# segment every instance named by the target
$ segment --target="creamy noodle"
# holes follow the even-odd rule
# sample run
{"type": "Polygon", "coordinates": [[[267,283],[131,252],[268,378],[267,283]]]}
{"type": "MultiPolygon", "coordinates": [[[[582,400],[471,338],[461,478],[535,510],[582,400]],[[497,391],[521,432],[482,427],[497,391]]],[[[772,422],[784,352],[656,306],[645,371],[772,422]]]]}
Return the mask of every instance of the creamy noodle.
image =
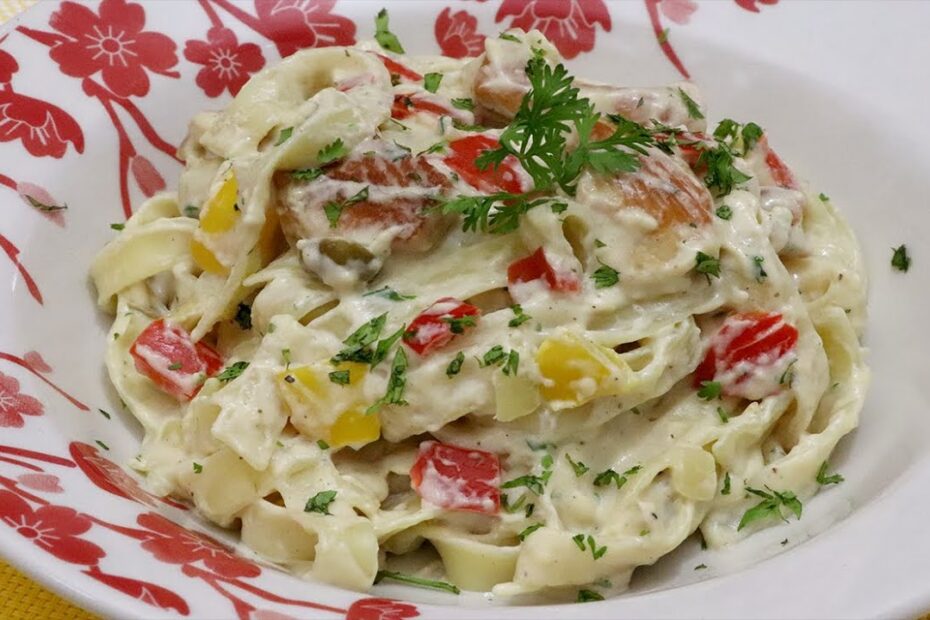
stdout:
{"type": "MultiPolygon", "coordinates": [[[[463,230],[464,216],[440,206],[462,197],[534,191],[534,178],[514,156],[483,171],[473,158],[494,147],[530,88],[524,69],[535,54],[554,68],[559,54],[539,33],[510,32],[473,60],[393,55],[370,44],[301,51],[256,75],[224,110],[196,115],[180,153],[187,164],[176,193],[146,201],[90,269],[102,307],[114,314],[105,365],[121,398],[146,431],[136,467],[154,491],[189,500],[208,520],[241,530],[243,543],[298,575],[358,590],[370,588],[379,570],[396,570],[500,595],[554,594],[574,599],[579,590],[620,591],[637,566],[651,564],[699,529],[710,547],[725,546],[797,512],[819,490],[818,473],[839,440],[856,426],[869,377],[860,340],[865,318],[865,277],[856,239],[828,199],[798,181],[752,124],[709,134],[696,87],[633,88],[574,81],[600,114],[601,139],[625,119],[643,124],[650,139],[640,152],[618,146],[635,160],[633,171],[582,169],[574,193],[547,188],[509,231],[463,230]]],[[[579,144],[574,130],[565,153],[579,144]]]]}

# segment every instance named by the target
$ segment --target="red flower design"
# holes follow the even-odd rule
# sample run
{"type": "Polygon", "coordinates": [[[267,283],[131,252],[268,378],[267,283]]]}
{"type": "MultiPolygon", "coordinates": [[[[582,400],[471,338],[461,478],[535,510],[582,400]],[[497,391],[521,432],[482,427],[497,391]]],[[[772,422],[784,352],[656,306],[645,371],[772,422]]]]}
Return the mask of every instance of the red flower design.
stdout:
{"type": "Polygon", "coordinates": [[[256,577],[261,574],[261,569],[252,562],[235,556],[232,550],[204,534],[187,530],[160,515],[152,513],[138,515],[137,523],[155,534],[143,543],[142,547],[151,553],[160,561],[175,564],[190,564],[202,560],[207,568],[219,575],[227,578],[256,577]]]}
{"type": "MultiPolygon", "coordinates": [[[[23,360],[34,370],[41,373],[48,373],[52,372],[52,368],[37,351],[32,350],[27,352],[23,356],[23,360]]],[[[18,184],[17,188],[21,193],[23,190],[23,186],[28,184],[18,184]]]]}
{"type": "Polygon", "coordinates": [[[11,81],[13,73],[17,72],[19,68],[18,63],[12,55],[4,51],[0,50],[0,83],[8,83],[11,81]]]}
{"type": "Polygon", "coordinates": [[[258,45],[251,43],[239,44],[235,33],[230,29],[218,26],[210,29],[207,35],[207,41],[188,40],[183,54],[189,61],[205,66],[197,73],[196,82],[209,97],[217,97],[227,88],[231,95],[236,95],[252,74],[264,66],[265,60],[258,45]]]}
{"type": "MultiPolygon", "coordinates": [[[[43,216],[61,227],[65,226],[64,214],[68,206],[58,202],[43,187],[27,182],[18,182],[16,186],[16,190],[25,203],[37,211],[43,216]]],[[[38,353],[33,351],[23,356],[27,363],[36,371],[45,373],[52,371],[39,356],[37,360],[41,363],[33,363],[38,353]],[[33,361],[30,361],[30,354],[33,355],[33,361]]]]}
{"type": "Polygon", "coordinates": [[[101,71],[103,81],[112,92],[121,97],[143,96],[148,93],[150,85],[147,71],[177,78],[177,73],[168,70],[177,64],[176,44],[164,34],[145,31],[145,11],[141,5],[129,3],[125,0],[102,0],[99,6],[99,15],[84,5],[69,1],[63,2],[50,18],[49,25],[67,37],[52,47],[50,54],[52,59],[59,64],[63,73],[73,77],[87,78],[101,71]]]}
{"type": "Polygon", "coordinates": [[[345,620],[402,620],[416,617],[420,615],[416,607],[411,604],[383,598],[368,598],[355,601],[348,610],[345,620]]]}
{"type": "Polygon", "coordinates": [[[452,14],[450,8],[446,8],[437,18],[434,29],[436,38],[444,55],[456,58],[480,55],[484,49],[485,35],[477,33],[477,18],[464,10],[452,14]]]}
{"type": "Polygon", "coordinates": [[[19,392],[19,382],[13,377],[0,373],[0,427],[9,427],[20,428],[24,426],[23,415],[34,416],[42,415],[44,411],[42,403],[32,396],[24,395],[19,392]]]}
{"type": "Polygon", "coordinates": [[[150,197],[166,188],[166,184],[163,178],[151,162],[147,158],[137,155],[131,158],[130,163],[130,169],[135,179],[143,193],[146,197],[150,197]]]}
{"type": "Polygon", "coordinates": [[[339,45],[351,45],[355,43],[356,26],[350,19],[331,13],[337,0],[255,0],[256,10],[266,36],[274,41],[282,57],[286,57],[303,48],[339,45]]]}
{"type": "Polygon", "coordinates": [[[84,140],[81,128],[71,116],[60,108],[47,102],[22,95],[10,90],[2,90],[0,94],[0,141],[5,142],[21,140],[28,152],[37,157],[50,156],[58,159],[64,156],[69,142],[73,144],[78,153],[83,152],[84,140]]]}
{"type": "Polygon", "coordinates": [[[40,473],[28,473],[17,476],[17,481],[28,488],[39,491],[53,493],[60,493],[65,490],[59,485],[60,481],[58,477],[50,474],[40,473]]]}
{"type": "Polygon", "coordinates": [[[697,10],[698,6],[693,0],[661,0],[660,7],[664,15],[677,24],[683,25],[688,23],[692,14],[697,10]]]}
{"type": "Polygon", "coordinates": [[[3,489],[0,493],[0,521],[15,529],[18,534],[33,541],[37,546],[66,562],[85,565],[94,565],[105,556],[105,551],[95,544],[77,537],[90,529],[92,523],[88,518],[70,508],[50,505],[34,510],[19,496],[3,489]]]}
{"type": "Polygon", "coordinates": [[[565,58],[575,58],[579,53],[593,50],[597,23],[606,31],[611,31],[611,21],[607,7],[603,0],[504,0],[495,17],[495,21],[499,22],[508,16],[515,16],[510,26],[525,30],[538,29],[556,46],[565,58]]]}
{"type": "Polygon", "coordinates": [[[760,10],[757,4],[772,5],[777,4],[779,0],[735,0],[736,4],[745,10],[758,13],[760,10]]]}
{"type": "Polygon", "coordinates": [[[157,507],[156,499],[181,509],[185,507],[170,500],[158,498],[141,488],[138,482],[117,465],[99,454],[98,450],[93,446],[78,442],[71,442],[70,447],[70,453],[76,464],[91,481],[100,488],[117,496],[133,500],[151,507],[157,507]]]}

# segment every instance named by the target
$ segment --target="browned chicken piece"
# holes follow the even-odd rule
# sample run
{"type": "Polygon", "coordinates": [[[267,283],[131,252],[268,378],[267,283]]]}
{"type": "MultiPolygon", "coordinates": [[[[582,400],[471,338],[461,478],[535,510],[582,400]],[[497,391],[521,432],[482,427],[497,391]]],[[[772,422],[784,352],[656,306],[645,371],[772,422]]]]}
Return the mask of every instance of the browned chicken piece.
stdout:
{"type": "MultiPolygon", "coordinates": [[[[276,174],[277,205],[282,227],[290,243],[302,249],[311,244],[318,260],[327,259],[343,268],[353,262],[362,279],[373,277],[389,253],[428,252],[443,236],[451,222],[449,217],[441,215],[434,209],[435,201],[450,185],[449,179],[434,168],[425,157],[416,156],[392,143],[377,138],[362,143],[345,159],[324,168],[321,175],[308,180],[298,173],[283,171],[276,174]]],[[[308,263],[305,252],[305,265],[326,280],[322,266],[308,263]]]]}
{"type": "MultiPolygon", "coordinates": [[[[589,99],[597,111],[606,114],[619,114],[638,123],[647,123],[654,120],[670,126],[685,126],[688,130],[700,132],[706,130],[706,121],[690,113],[681,92],[696,100],[698,95],[691,85],[686,83],[654,88],[620,87],[577,79],[573,83],[579,90],[581,96],[589,99]]],[[[521,43],[495,41],[489,44],[485,58],[477,73],[474,86],[477,123],[489,126],[503,127],[513,118],[530,86],[525,70],[526,64],[533,54],[530,47],[521,43]]]]}

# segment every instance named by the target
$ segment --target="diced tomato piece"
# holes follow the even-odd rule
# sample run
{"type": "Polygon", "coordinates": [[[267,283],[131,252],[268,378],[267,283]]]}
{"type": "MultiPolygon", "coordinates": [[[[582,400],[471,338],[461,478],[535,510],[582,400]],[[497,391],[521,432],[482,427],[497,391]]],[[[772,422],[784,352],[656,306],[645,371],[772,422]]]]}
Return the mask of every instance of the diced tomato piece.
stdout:
{"type": "Polygon", "coordinates": [[[574,273],[569,271],[559,271],[554,268],[547,258],[544,248],[540,247],[532,254],[516,261],[508,267],[508,281],[510,285],[523,282],[527,282],[540,279],[544,279],[550,289],[561,292],[576,292],[580,290],[580,281],[574,273]]]}
{"type": "Polygon", "coordinates": [[[440,116],[447,115],[458,116],[454,111],[434,101],[421,97],[406,95],[395,95],[391,116],[393,119],[402,120],[420,111],[430,112],[440,116]]]}
{"type": "Polygon", "coordinates": [[[194,343],[187,331],[162,319],[157,319],[141,332],[132,345],[130,351],[138,371],[150,379],[163,391],[181,400],[190,400],[200,389],[205,379],[218,373],[223,368],[223,360],[215,350],[203,343],[194,343]]]}
{"type": "Polygon", "coordinates": [[[424,501],[446,509],[495,514],[500,510],[500,464],[498,456],[492,453],[427,440],[420,445],[418,458],[410,472],[412,485],[424,501]]]}
{"type": "Polygon", "coordinates": [[[407,328],[403,336],[404,343],[419,355],[425,355],[448,344],[456,335],[475,325],[481,312],[477,307],[454,298],[446,297],[438,300],[414,319],[407,328]]]}
{"type": "Polygon", "coordinates": [[[711,338],[710,346],[704,359],[695,371],[694,380],[695,388],[705,381],[720,381],[725,394],[752,399],[757,399],[778,391],[780,378],[786,367],[786,358],[794,348],[798,339],[798,329],[785,322],[781,314],[753,312],[733,315],[727,318],[717,333],[711,338]]]}
{"type": "Polygon", "coordinates": [[[497,148],[499,144],[497,140],[488,136],[479,134],[470,136],[454,141],[449,144],[452,153],[442,160],[469,184],[480,191],[487,192],[504,191],[510,193],[522,193],[524,190],[518,169],[520,165],[516,158],[509,156],[497,167],[492,166],[483,171],[475,165],[475,159],[485,151],[497,148]]]}
{"type": "Polygon", "coordinates": [[[406,79],[413,81],[418,81],[423,79],[422,75],[387,56],[378,53],[374,54],[380,59],[389,73],[394,74],[406,79]]]}

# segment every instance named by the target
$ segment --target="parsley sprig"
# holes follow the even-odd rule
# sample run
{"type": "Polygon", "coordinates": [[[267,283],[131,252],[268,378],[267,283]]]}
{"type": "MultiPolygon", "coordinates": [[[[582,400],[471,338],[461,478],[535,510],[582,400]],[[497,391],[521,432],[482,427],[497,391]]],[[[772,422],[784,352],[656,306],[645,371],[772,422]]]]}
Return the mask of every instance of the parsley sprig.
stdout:
{"type": "Polygon", "coordinates": [[[802,513],[802,504],[792,491],[775,491],[766,486],[767,491],[746,487],[747,492],[762,498],[761,502],[746,511],[740,521],[736,530],[740,530],[754,522],[776,516],[785,520],[781,508],[786,508],[800,520],[802,513]]]}

